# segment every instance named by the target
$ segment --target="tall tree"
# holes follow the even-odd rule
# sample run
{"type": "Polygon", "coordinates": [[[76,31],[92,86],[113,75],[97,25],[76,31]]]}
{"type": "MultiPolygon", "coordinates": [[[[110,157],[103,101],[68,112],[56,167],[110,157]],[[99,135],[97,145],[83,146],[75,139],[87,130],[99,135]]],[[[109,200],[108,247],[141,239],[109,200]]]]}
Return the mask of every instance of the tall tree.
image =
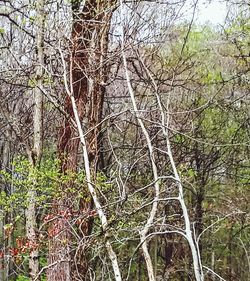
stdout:
{"type": "MultiPolygon", "coordinates": [[[[68,60],[68,75],[69,85],[71,92],[65,99],[64,107],[66,114],[64,118],[64,122],[59,134],[59,138],[58,151],[61,162],[61,170],[63,174],[68,175],[77,172],[79,160],[79,145],[80,141],[78,132],[74,122],[74,114],[70,94],[74,97],[79,117],[84,126],[87,135],[86,140],[93,180],[95,179],[97,168],[99,148],[98,142],[99,138],[100,126],[108,67],[107,62],[108,40],[110,24],[116,1],[112,0],[108,1],[97,1],[89,0],[87,1],[72,1],[73,22],[71,40],[71,51],[68,60]]],[[[72,280],[74,274],[71,270],[73,262],[73,258],[69,248],[70,240],[71,239],[70,228],[65,218],[59,218],[54,221],[53,226],[56,230],[57,235],[52,239],[51,243],[49,256],[51,265],[56,264],[49,270],[48,277],[48,281],[57,280],[72,280]]],[[[80,249],[80,258],[77,250],[76,264],[72,267],[76,267],[75,273],[85,280],[88,268],[86,259],[83,255],[83,249],[80,249]]],[[[69,192],[66,193],[59,202],[54,202],[55,213],[59,214],[70,212],[69,192]]],[[[92,207],[92,199],[83,185],[85,197],[80,203],[80,211],[87,214],[92,207]]],[[[86,220],[80,223],[82,236],[88,236],[91,231],[91,219],[86,220]]],[[[64,191],[71,186],[68,182],[64,187],[64,191]]],[[[56,233],[52,230],[52,234],[56,233]]]]}
{"type": "MultiPolygon", "coordinates": [[[[44,65],[44,35],[45,13],[44,9],[45,7],[45,0],[37,0],[36,3],[36,29],[36,39],[37,59],[35,76],[35,80],[36,86],[33,93],[34,99],[34,104],[33,127],[34,132],[33,141],[33,146],[32,150],[28,152],[31,165],[30,177],[32,177],[33,171],[35,169],[39,169],[42,154],[43,132],[43,94],[41,88],[43,83],[44,65]]],[[[29,263],[29,271],[31,280],[37,280],[39,271],[39,259],[37,229],[36,194],[37,183],[35,177],[34,179],[30,178],[33,183],[28,190],[27,199],[26,224],[27,238],[30,246],[29,263]]]]}

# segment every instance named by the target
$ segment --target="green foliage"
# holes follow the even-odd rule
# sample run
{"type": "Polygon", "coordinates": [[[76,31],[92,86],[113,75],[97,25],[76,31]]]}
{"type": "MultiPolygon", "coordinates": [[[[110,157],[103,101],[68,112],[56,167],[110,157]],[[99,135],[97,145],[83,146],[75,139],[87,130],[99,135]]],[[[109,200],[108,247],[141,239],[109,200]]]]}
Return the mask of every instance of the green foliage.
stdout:
{"type": "MultiPolygon", "coordinates": [[[[185,46],[184,52],[186,52],[182,55],[186,56],[184,55],[196,54],[196,58],[200,58],[204,53],[208,54],[209,53],[209,49],[208,47],[211,42],[217,39],[218,36],[214,30],[208,26],[203,26],[205,27],[193,27],[189,33],[188,32],[187,42],[185,46]]],[[[186,37],[186,30],[184,30],[184,33],[186,37]]]]}
{"type": "Polygon", "coordinates": [[[98,173],[97,174],[97,187],[103,192],[110,192],[112,188],[112,184],[109,182],[107,177],[104,173],[100,172],[98,173]]]}
{"type": "Polygon", "coordinates": [[[44,159],[39,167],[33,167],[31,163],[24,157],[17,157],[13,162],[12,167],[13,167],[12,171],[0,171],[0,174],[2,183],[12,186],[13,191],[11,194],[7,194],[6,191],[2,191],[0,195],[0,205],[7,211],[17,208],[23,207],[24,209],[27,205],[27,194],[28,190],[35,190],[37,194],[36,201],[37,204],[42,204],[46,207],[47,203],[50,202],[51,198],[55,198],[57,196],[57,192],[60,185],[61,184],[69,179],[69,177],[62,177],[60,173],[58,160],[44,159]]]}
{"type": "Polygon", "coordinates": [[[18,275],[16,281],[28,281],[31,280],[27,277],[23,275],[18,275]]]}
{"type": "MultiPolygon", "coordinates": [[[[196,228],[196,211],[199,202],[202,214],[203,231],[207,228],[200,240],[203,247],[202,258],[205,266],[211,264],[211,256],[215,256],[217,270],[221,271],[223,276],[229,267],[236,268],[234,264],[229,264],[228,259],[239,259],[245,255],[241,244],[248,245],[249,237],[247,226],[247,214],[249,210],[248,193],[247,189],[250,181],[249,162],[246,158],[248,132],[246,122],[249,118],[247,111],[248,103],[236,103],[231,95],[248,91],[249,33],[250,20],[242,17],[235,20],[226,30],[227,44],[220,33],[207,26],[190,28],[183,24],[172,28],[173,38],[165,44],[165,48],[146,46],[142,57],[157,85],[159,95],[168,115],[166,100],[171,94],[169,132],[174,156],[184,188],[184,194],[192,224],[196,228]],[[213,52],[215,47],[219,52],[213,52]]],[[[15,238],[25,234],[23,213],[28,203],[28,191],[33,190],[36,194],[36,205],[41,207],[37,216],[40,226],[44,221],[42,239],[46,236],[46,223],[60,216],[68,220],[74,237],[70,249],[78,249],[84,243],[79,228],[79,224],[84,227],[86,221],[93,218],[93,226],[92,233],[86,240],[92,254],[90,260],[98,280],[111,278],[106,276],[98,276],[101,267],[99,262],[104,260],[105,268],[109,266],[106,261],[105,238],[100,219],[94,209],[89,211],[81,208],[79,203],[90,203],[91,197],[88,192],[84,170],[80,170],[76,173],[61,174],[59,160],[55,159],[54,152],[47,149],[39,167],[33,167],[26,157],[17,157],[13,162],[10,170],[0,171],[0,181],[4,187],[0,194],[0,208],[13,216],[4,226],[4,231],[15,238]],[[50,209],[51,203],[64,198],[73,210],[68,216],[50,209]]],[[[98,197],[108,220],[108,234],[121,265],[126,265],[122,275],[126,277],[127,265],[134,252],[130,275],[131,280],[147,280],[147,274],[142,254],[137,248],[140,243],[139,233],[147,221],[155,195],[152,180],[152,172],[145,141],[138,132],[138,126],[133,124],[134,120],[129,120],[122,136],[109,126],[110,133],[109,138],[123,166],[121,170],[117,171],[117,165],[110,155],[108,170],[94,174],[93,179],[98,197]],[[126,197],[121,200],[123,188],[126,189],[126,197]],[[133,147],[134,154],[130,153],[126,147],[133,147]]],[[[170,167],[164,139],[161,131],[158,108],[155,104],[150,81],[143,79],[136,81],[138,85],[136,98],[145,112],[146,117],[143,121],[148,130],[154,149],[160,180],[160,199],[154,224],[150,226],[150,232],[184,229],[183,218],[178,201],[166,199],[178,193],[176,181],[170,178],[165,180],[164,176],[173,174],[170,167]]],[[[167,259],[163,256],[161,261],[157,256],[158,252],[168,252],[169,246],[173,246],[173,266],[168,264],[170,275],[172,270],[191,272],[189,257],[178,256],[178,249],[185,253],[189,251],[172,235],[164,235],[149,236],[147,241],[150,253],[154,258],[155,271],[165,268],[167,259]],[[157,240],[161,236],[165,239],[163,245],[157,246],[157,240]]],[[[47,266],[47,241],[42,241],[39,246],[40,254],[39,262],[41,267],[47,266]]],[[[23,272],[27,272],[27,262],[28,252],[19,254],[23,261],[23,272]]],[[[54,86],[50,76],[44,75],[43,85],[54,86]]],[[[28,85],[33,88],[37,86],[36,78],[27,78],[28,85]]],[[[18,276],[16,280],[30,280],[25,274],[18,276]]],[[[175,277],[170,276],[170,280],[180,280],[176,273],[175,277]]],[[[52,105],[46,105],[44,109],[49,110],[52,105]]],[[[0,28],[0,34],[6,31],[0,28]]],[[[58,78],[57,84],[63,82],[58,78]]],[[[70,3],[78,4],[78,0],[70,3]]],[[[29,22],[35,21],[30,17],[29,22]]]]}
{"type": "Polygon", "coordinates": [[[28,80],[28,86],[32,88],[35,88],[37,85],[37,80],[34,78],[32,78],[28,80]]]}

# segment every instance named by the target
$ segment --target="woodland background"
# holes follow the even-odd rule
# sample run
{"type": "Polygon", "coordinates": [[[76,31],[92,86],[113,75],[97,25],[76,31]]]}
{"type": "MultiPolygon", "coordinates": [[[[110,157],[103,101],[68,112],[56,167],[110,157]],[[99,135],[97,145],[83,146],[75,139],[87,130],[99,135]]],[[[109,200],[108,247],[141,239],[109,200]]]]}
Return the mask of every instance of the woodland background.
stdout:
{"type": "Polygon", "coordinates": [[[0,274],[0,280],[46,280],[50,281],[89,280],[129,280],[133,281],[180,280],[217,280],[248,281],[250,268],[249,247],[250,236],[249,229],[249,131],[250,25],[248,0],[227,0],[228,13],[225,24],[215,27],[210,24],[198,25],[194,22],[198,1],[58,0],[0,0],[0,274]]]}

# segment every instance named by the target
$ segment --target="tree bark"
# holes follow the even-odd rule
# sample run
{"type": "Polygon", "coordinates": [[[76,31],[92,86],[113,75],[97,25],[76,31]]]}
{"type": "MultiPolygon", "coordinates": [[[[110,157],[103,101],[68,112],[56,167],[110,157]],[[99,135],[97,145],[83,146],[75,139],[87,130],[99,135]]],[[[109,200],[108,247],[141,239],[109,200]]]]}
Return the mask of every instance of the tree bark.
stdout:
{"type": "MultiPolygon", "coordinates": [[[[0,259],[0,281],[5,281],[8,277],[9,273],[13,270],[13,262],[11,261],[8,262],[7,257],[9,253],[8,252],[8,246],[12,246],[12,241],[11,237],[6,236],[5,233],[4,229],[4,225],[9,223],[8,220],[11,215],[11,214],[6,213],[4,216],[4,211],[2,207],[1,206],[0,212],[1,210],[0,221],[1,242],[0,251],[2,255],[0,259]]],[[[11,158],[10,160],[11,145],[10,141],[11,137],[11,132],[9,128],[7,128],[6,133],[7,137],[6,141],[5,139],[1,145],[0,143],[0,151],[2,152],[0,166],[0,170],[7,171],[10,165],[11,158]]],[[[5,184],[1,185],[0,191],[6,192],[7,195],[8,193],[8,187],[6,182],[5,184]]],[[[12,222],[10,219],[10,223],[12,222]]]]}
{"type": "MultiPolygon", "coordinates": [[[[99,144],[98,143],[98,138],[100,131],[100,123],[102,116],[103,101],[105,90],[105,85],[107,78],[107,64],[108,38],[110,23],[114,5],[116,1],[101,1],[86,0],[81,11],[78,10],[82,1],[72,1],[73,23],[71,39],[72,44],[70,57],[68,61],[70,73],[69,82],[76,105],[80,121],[83,123],[84,130],[88,132],[86,139],[87,148],[93,179],[94,180],[97,168],[99,144]]],[[[48,281],[65,280],[75,280],[76,278],[87,279],[88,264],[86,256],[86,240],[91,231],[92,220],[90,219],[80,222],[81,228],[79,232],[82,236],[84,242],[80,249],[77,249],[77,255],[72,257],[75,253],[74,248],[70,254],[70,247],[71,235],[69,222],[63,218],[57,218],[51,227],[52,232],[56,228],[57,235],[52,239],[50,243],[49,264],[52,265],[48,271],[48,281]]],[[[78,156],[80,140],[77,129],[72,122],[74,115],[70,96],[66,96],[64,107],[67,114],[64,118],[63,125],[59,133],[58,153],[61,165],[61,171],[63,174],[76,173],[79,161],[78,156]]],[[[65,195],[61,198],[60,202],[54,202],[54,213],[58,214],[69,210],[72,203],[67,199],[72,197],[67,190],[71,183],[67,183],[63,188],[65,195]]],[[[84,186],[85,200],[82,200],[79,207],[80,212],[87,214],[92,207],[92,201],[86,188],[84,186]]]]}
{"type": "MultiPolygon", "coordinates": [[[[28,153],[31,166],[31,177],[33,169],[39,168],[42,153],[43,131],[43,95],[40,89],[41,89],[43,76],[44,54],[44,29],[45,15],[44,11],[45,1],[43,0],[39,0],[36,2],[37,18],[36,22],[37,26],[37,34],[36,38],[37,56],[36,79],[36,87],[34,90],[34,106],[33,127],[34,131],[33,140],[33,146],[32,151],[28,153]]],[[[36,207],[36,187],[37,183],[35,178],[31,178],[33,185],[29,188],[27,196],[27,200],[28,205],[26,211],[26,233],[28,241],[30,246],[29,263],[29,273],[31,280],[39,280],[38,274],[39,272],[39,258],[38,243],[37,230],[36,207]]]]}

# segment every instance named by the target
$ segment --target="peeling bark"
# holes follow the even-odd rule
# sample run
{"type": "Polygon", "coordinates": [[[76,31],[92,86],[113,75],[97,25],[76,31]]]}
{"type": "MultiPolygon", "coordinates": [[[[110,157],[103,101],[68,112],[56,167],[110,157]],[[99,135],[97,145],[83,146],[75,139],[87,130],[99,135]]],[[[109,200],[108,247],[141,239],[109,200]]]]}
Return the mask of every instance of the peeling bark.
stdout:
{"type": "MultiPolygon", "coordinates": [[[[75,101],[79,118],[82,123],[84,128],[88,133],[86,137],[86,143],[93,179],[95,175],[97,167],[99,149],[98,138],[100,131],[100,123],[102,116],[103,100],[105,89],[107,66],[108,36],[111,18],[115,1],[96,1],[90,0],[84,2],[84,6],[80,12],[79,9],[81,0],[72,2],[73,18],[73,25],[71,39],[71,52],[69,62],[70,75],[69,80],[71,91],[75,101]]],[[[59,218],[54,221],[51,229],[57,228],[57,236],[53,238],[50,244],[49,264],[59,262],[48,271],[48,281],[65,280],[73,280],[78,277],[84,280],[87,278],[88,265],[85,252],[86,244],[77,250],[77,255],[73,258],[71,253],[75,254],[74,248],[70,254],[70,239],[71,241],[70,227],[67,221],[63,218],[59,218]]],[[[80,140],[77,129],[72,122],[74,115],[70,95],[65,98],[64,108],[67,115],[64,119],[64,122],[59,134],[58,152],[61,163],[61,170],[63,174],[76,173],[78,166],[78,156],[80,140]]],[[[60,202],[54,202],[54,213],[57,214],[69,210],[71,202],[69,202],[70,194],[67,194],[67,185],[63,187],[64,194],[60,202]]],[[[81,212],[86,213],[92,208],[92,201],[85,186],[84,195],[87,200],[82,200],[79,207],[81,212]]],[[[81,222],[81,228],[79,232],[82,236],[83,240],[90,234],[92,225],[92,219],[85,220],[81,222]]]]}

